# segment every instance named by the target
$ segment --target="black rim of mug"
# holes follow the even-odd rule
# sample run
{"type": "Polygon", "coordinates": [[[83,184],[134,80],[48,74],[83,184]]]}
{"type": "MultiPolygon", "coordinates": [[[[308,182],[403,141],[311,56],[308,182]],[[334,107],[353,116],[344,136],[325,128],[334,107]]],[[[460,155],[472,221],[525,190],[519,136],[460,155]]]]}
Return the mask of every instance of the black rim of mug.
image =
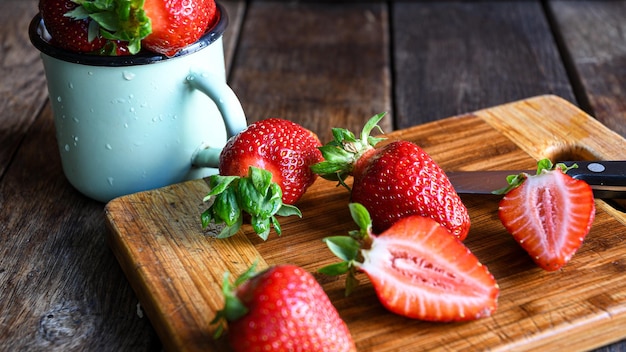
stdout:
{"type": "Polygon", "coordinates": [[[29,27],[29,37],[31,42],[38,50],[47,55],[64,61],[87,65],[98,66],[121,66],[142,65],[155,63],[184,56],[198,51],[210,45],[222,36],[228,24],[228,20],[227,13],[221,5],[216,3],[218,12],[219,20],[212,28],[208,29],[202,37],[194,43],[182,49],[175,55],[171,57],[150,52],[144,51],[134,55],[120,56],[103,56],[77,53],[53,46],[41,37],[41,28],[44,27],[43,21],[39,12],[31,21],[29,27]]]}

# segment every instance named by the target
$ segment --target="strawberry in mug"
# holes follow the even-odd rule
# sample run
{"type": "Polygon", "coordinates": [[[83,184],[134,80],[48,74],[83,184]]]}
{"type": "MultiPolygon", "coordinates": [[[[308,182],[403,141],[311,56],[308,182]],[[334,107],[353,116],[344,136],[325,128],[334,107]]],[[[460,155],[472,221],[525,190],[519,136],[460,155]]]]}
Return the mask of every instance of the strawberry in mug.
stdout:
{"type": "Polygon", "coordinates": [[[39,0],[39,11],[51,37],[51,44],[70,51],[103,55],[126,55],[138,53],[142,46],[155,53],[173,56],[181,49],[197,41],[220,17],[214,0],[178,0],[174,1],[152,0],[111,1],[107,0],[39,0]]]}

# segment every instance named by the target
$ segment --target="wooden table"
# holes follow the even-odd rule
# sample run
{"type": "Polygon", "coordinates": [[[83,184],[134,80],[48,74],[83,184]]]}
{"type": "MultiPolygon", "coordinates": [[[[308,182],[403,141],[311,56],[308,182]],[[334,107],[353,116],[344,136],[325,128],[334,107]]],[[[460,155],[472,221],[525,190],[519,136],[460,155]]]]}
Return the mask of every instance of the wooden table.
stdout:
{"type": "MultiPolygon", "coordinates": [[[[388,110],[390,118],[384,120],[384,130],[390,131],[541,94],[554,94],[569,100],[626,138],[626,1],[618,1],[384,2],[283,2],[222,0],[230,16],[230,26],[224,38],[230,84],[241,100],[250,122],[273,116],[294,120],[317,132],[324,141],[330,138],[330,126],[341,126],[356,130],[373,114],[388,110]]],[[[27,38],[27,25],[38,9],[36,0],[0,0],[0,257],[0,351],[161,351],[161,344],[105,240],[106,229],[102,203],[85,198],[71,187],[62,173],[40,57],[27,38]]],[[[626,351],[626,341],[603,347],[597,351],[626,351]]]]}

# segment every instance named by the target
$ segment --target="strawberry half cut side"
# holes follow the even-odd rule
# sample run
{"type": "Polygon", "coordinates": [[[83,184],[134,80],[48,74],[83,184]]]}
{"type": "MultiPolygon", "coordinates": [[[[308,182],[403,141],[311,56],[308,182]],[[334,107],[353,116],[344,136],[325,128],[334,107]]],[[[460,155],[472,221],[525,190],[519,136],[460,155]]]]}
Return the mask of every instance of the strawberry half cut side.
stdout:
{"type": "Polygon", "coordinates": [[[350,210],[353,218],[361,230],[351,232],[349,236],[337,236],[324,239],[331,251],[345,261],[321,268],[319,272],[330,275],[346,274],[346,294],[349,294],[359,284],[355,274],[359,271],[366,273],[375,290],[381,304],[391,312],[410,318],[429,321],[444,322],[473,320],[489,316],[496,310],[499,288],[494,278],[488,270],[466,246],[445,228],[429,217],[415,216],[405,217],[377,236],[372,234],[369,214],[363,206],[357,203],[350,203],[350,210]]]}
{"type": "Polygon", "coordinates": [[[499,204],[498,216],[506,229],[529,255],[537,265],[547,271],[554,271],[562,268],[582,245],[585,238],[589,232],[595,216],[595,203],[592,189],[585,181],[572,178],[566,173],[570,168],[563,164],[553,165],[550,160],[544,159],[538,162],[537,174],[533,175],[528,174],[512,175],[506,178],[510,185],[504,189],[494,192],[505,194],[499,204]]]}

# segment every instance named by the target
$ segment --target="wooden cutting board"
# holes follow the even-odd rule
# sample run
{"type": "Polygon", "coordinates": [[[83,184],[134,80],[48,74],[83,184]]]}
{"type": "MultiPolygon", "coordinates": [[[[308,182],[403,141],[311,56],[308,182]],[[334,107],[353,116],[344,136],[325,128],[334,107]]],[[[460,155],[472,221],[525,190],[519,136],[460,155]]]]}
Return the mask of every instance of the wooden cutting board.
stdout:
{"type": "MultiPolygon", "coordinates": [[[[349,327],[359,351],[502,350],[583,350],[603,345],[626,337],[626,215],[603,201],[597,200],[597,216],[584,244],[568,265],[558,272],[547,273],[535,266],[526,254],[505,231],[497,217],[497,196],[463,196],[473,224],[465,243],[490,270],[501,287],[498,311],[491,317],[467,323],[429,323],[407,319],[387,312],[379,303],[366,277],[356,293],[346,299],[343,294],[343,279],[315,274],[349,327]]],[[[321,241],[324,236],[342,235],[355,228],[348,213],[348,192],[331,182],[318,179],[299,204],[304,218],[282,218],[283,236],[272,233],[266,243],[257,238],[248,227],[230,239],[217,241],[201,229],[199,215],[205,208],[202,199],[209,190],[205,180],[196,180],[118,198],[107,204],[105,212],[110,231],[109,242],[148,316],[165,346],[169,351],[224,351],[224,341],[212,341],[213,326],[209,324],[223,302],[220,290],[223,272],[229,271],[236,276],[258,259],[260,268],[281,263],[297,264],[312,272],[336,260],[321,241]]],[[[626,159],[626,141],[571,104],[555,96],[541,96],[426,124],[388,134],[388,140],[404,139],[413,141],[424,148],[445,170],[467,170],[516,168],[534,168],[537,159],[626,159]]]]}

